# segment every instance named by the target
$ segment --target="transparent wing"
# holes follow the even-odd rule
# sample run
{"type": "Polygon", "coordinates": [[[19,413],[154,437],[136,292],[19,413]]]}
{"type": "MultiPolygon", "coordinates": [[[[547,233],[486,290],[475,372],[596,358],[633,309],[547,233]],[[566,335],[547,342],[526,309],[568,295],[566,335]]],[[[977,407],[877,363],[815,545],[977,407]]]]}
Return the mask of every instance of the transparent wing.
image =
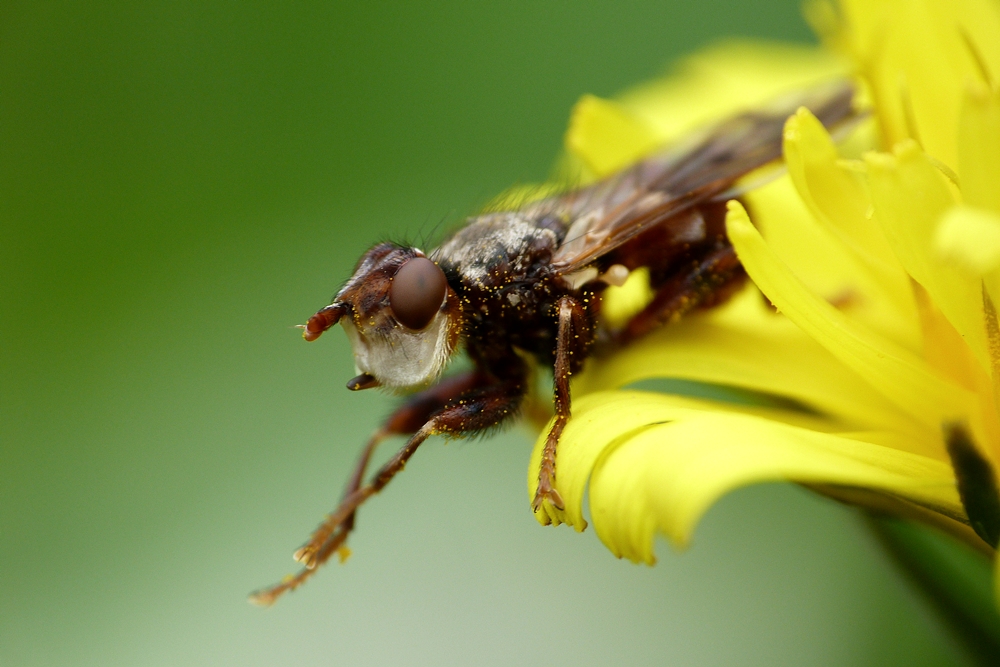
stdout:
{"type": "Polygon", "coordinates": [[[806,106],[828,129],[860,116],[852,109],[853,86],[843,80],[778,99],[766,108],[743,113],[722,122],[659,155],[645,160],[607,179],[577,191],[535,202],[523,210],[530,215],[554,215],[568,222],[568,228],[562,244],[554,256],[552,266],[557,273],[573,273],[653,226],[661,224],[700,203],[729,194],[737,179],[780,158],[785,120],[800,107],[806,106]]]}

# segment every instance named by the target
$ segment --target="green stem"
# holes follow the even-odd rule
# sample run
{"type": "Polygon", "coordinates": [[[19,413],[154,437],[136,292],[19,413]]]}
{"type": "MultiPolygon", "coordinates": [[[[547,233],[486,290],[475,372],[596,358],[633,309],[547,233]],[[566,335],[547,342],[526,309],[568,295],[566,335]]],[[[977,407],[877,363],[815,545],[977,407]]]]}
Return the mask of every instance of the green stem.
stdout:
{"type": "Polygon", "coordinates": [[[996,665],[1000,659],[1000,619],[995,602],[992,563],[981,554],[937,531],[915,523],[868,513],[867,522],[886,551],[931,604],[938,615],[973,660],[982,665],[996,665]]]}

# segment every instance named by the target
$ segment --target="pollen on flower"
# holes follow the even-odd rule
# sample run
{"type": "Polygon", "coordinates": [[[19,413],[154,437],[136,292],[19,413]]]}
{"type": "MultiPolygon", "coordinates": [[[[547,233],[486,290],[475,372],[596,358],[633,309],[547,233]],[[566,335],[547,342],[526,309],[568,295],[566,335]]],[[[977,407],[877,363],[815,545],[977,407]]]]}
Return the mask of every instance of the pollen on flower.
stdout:
{"type": "Polygon", "coordinates": [[[654,295],[649,282],[649,270],[643,267],[630,272],[622,266],[627,275],[621,285],[612,284],[605,290],[601,313],[602,318],[609,328],[613,330],[621,327],[651,302],[654,295]]]}

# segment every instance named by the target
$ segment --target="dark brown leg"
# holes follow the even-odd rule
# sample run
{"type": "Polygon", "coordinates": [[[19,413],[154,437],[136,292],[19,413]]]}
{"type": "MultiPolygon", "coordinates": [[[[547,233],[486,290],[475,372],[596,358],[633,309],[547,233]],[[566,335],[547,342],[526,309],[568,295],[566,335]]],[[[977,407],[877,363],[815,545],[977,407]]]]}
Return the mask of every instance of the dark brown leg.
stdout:
{"type": "MultiPolygon", "coordinates": [[[[575,299],[565,295],[558,301],[558,330],[553,371],[554,381],[555,420],[546,440],[539,471],[539,482],[532,504],[533,509],[536,513],[547,499],[557,509],[564,509],[563,499],[555,487],[555,473],[556,452],[559,439],[571,414],[570,383],[572,356],[589,336],[584,333],[586,329],[584,307],[575,299]]],[[[579,359],[582,359],[584,350],[580,349],[579,359]]]]}
{"type": "Polygon", "coordinates": [[[628,322],[622,330],[614,334],[614,343],[619,344],[628,343],[666,324],[675,322],[695,308],[713,306],[724,301],[744,283],[745,273],[731,246],[725,245],[692,262],[688,270],[679,273],[659,287],[653,301],[628,322]]]}
{"type": "MultiPolygon", "coordinates": [[[[297,574],[291,575],[275,586],[255,592],[250,595],[250,602],[264,606],[268,606],[274,603],[280,595],[287,591],[293,590],[305,582],[315,571],[315,566],[301,569],[297,574]]],[[[382,427],[372,435],[359,457],[344,493],[345,499],[359,488],[371,456],[378,444],[393,434],[387,427],[382,427]]],[[[335,553],[342,552],[342,558],[346,558],[344,547],[347,538],[354,525],[355,513],[351,513],[339,526],[334,526],[334,530],[317,553],[315,560],[317,566],[325,562],[335,553]]]]}
{"type": "Polygon", "coordinates": [[[390,416],[385,425],[375,433],[361,453],[339,507],[315,530],[307,544],[295,552],[294,558],[306,566],[296,574],[272,587],[254,593],[249,597],[252,602],[266,606],[272,604],[285,592],[297,588],[334,554],[341,550],[354,525],[357,508],[368,498],[377,493],[398,473],[423,441],[432,434],[457,434],[482,428],[515,413],[524,390],[519,386],[501,385],[485,385],[489,378],[477,370],[442,381],[436,386],[415,396],[390,416]],[[369,484],[362,486],[365,469],[376,446],[389,435],[414,434],[396,455],[381,468],[369,484]]]}
{"type": "MultiPolygon", "coordinates": [[[[415,451],[430,435],[441,434],[457,435],[495,425],[515,413],[523,393],[522,387],[500,384],[466,390],[460,393],[460,398],[451,400],[437,415],[430,417],[397,453],[375,475],[368,485],[354,488],[344,496],[340,505],[314,533],[309,542],[295,553],[295,559],[312,569],[319,565],[318,558],[337,529],[348,522],[352,524],[355,510],[368,498],[377,493],[401,470],[415,451]]],[[[473,374],[465,386],[473,386],[482,376],[473,374]]],[[[400,421],[409,421],[417,415],[399,415],[400,421]]],[[[442,394],[440,386],[424,393],[442,394]]],[[[360,467],[356,475],[359,482],[363,473],[360,467]]],[[[426,397],[421,393],[416,401],[423,402],[426,397]]]]}

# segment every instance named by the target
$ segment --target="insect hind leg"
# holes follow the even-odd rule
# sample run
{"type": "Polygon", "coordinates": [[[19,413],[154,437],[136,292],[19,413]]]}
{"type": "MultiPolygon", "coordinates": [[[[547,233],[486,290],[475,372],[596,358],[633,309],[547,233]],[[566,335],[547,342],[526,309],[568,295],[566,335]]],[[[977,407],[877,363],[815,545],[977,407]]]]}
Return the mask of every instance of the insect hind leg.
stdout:
{"type": "Polygon", "coordinates": [[[739,261],[733,248],[726,240],[721,240],[715,247],[692,259],[657,288],[653,300],[621,329],[613,334],[613,342],[618,345],[624,345],[665,325],[675,322],[694,309],[715,306],[725,301],[745,283],[746,273],[739,261]]]}

